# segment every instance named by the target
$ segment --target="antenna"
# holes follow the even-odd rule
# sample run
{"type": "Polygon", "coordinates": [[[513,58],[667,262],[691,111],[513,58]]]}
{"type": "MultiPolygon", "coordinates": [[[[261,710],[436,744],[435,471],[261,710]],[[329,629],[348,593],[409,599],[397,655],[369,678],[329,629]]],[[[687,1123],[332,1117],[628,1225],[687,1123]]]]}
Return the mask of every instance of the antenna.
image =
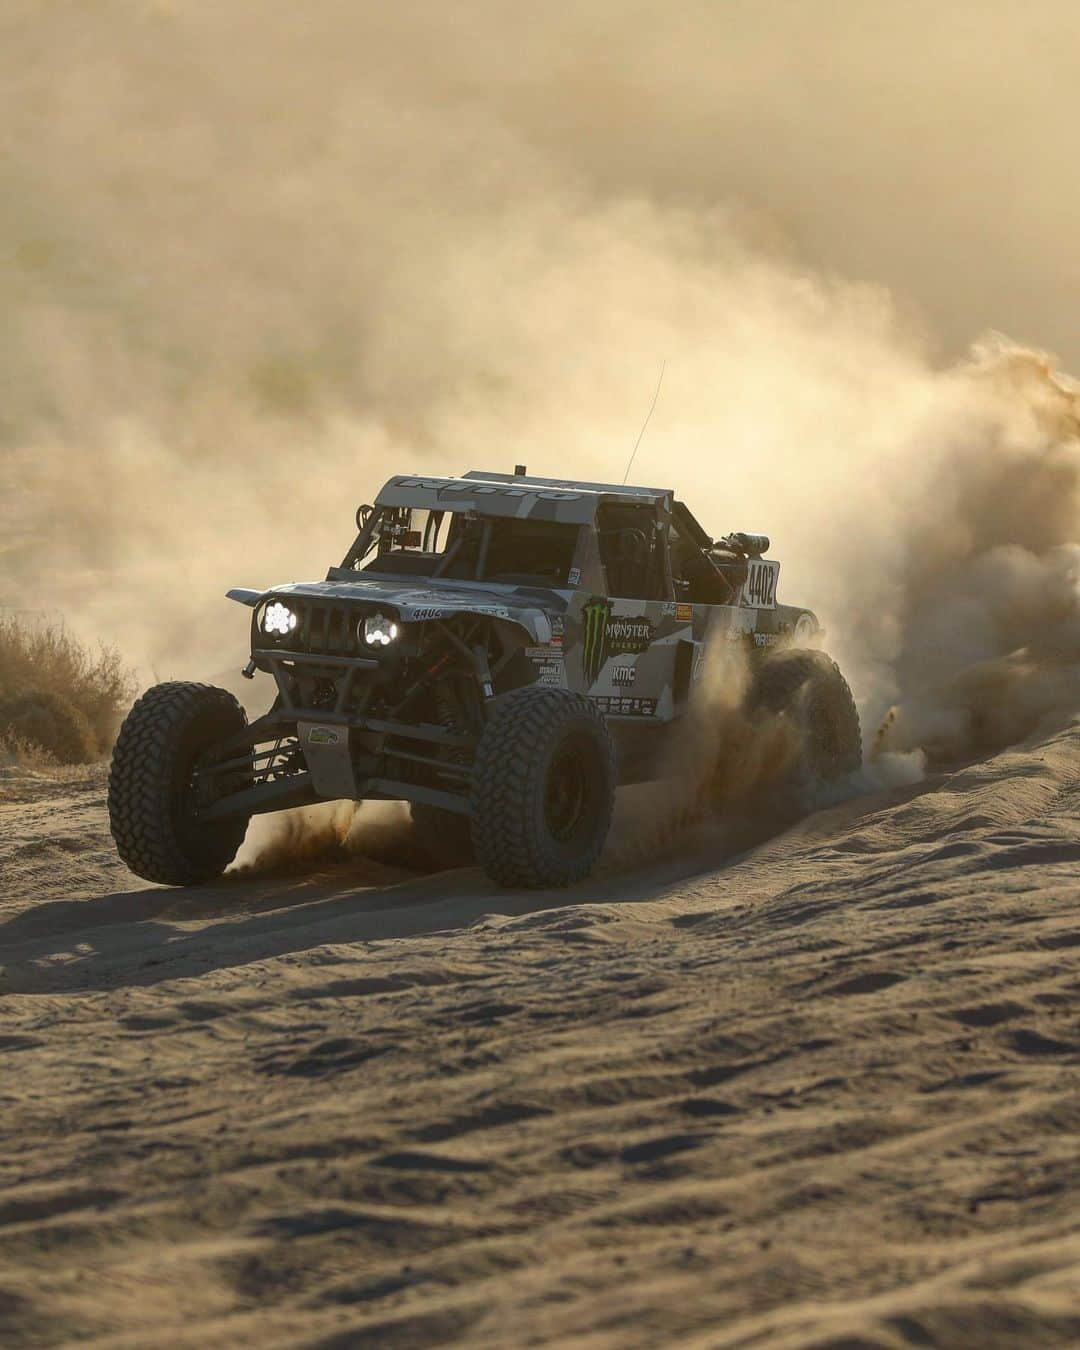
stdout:
{"type": "Polygon", "coordinates": [[[653,399],[636,441],[621,484],[626,485],[628,477],[639,447],[657,402],[666,366],[666,359],[662,364],[661,369],[653,399]]]}

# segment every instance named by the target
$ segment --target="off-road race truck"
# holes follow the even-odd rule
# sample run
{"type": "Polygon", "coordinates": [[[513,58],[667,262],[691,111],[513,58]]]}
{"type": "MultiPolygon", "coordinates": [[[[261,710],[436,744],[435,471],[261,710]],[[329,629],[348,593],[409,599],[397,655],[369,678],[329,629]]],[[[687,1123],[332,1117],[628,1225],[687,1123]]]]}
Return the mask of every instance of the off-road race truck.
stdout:
{"type": "Polygon", "coordinates": [[[169,682],[152,687],[132,707],[116,741],[109,782],[110,824],[119,854],[132,871],[151,881],[184,886],[216,877],[233,861],[252,815],[332,799],[408,801],[419,848],[444,865],[477,862],[495,882],[511,887],[562,887],[588,875],[609,831],[616,787],[671,773],[671,736],[692,707],[707,663],[731,644],[748,649],[755,671],[748,698],[756,705],[797,721],[802,745],[797,771],[802,777],[833,778],[859,766],[859,716],[838,667],[811,645],[820,628],[812,611],[777,602],[778,562],[766,558],[767,537],[737,532],[715,542],[670,490],[545,479],[475,470],[460,478],[398,475],[356,513],[359,532],[344,558],[322,581],[227,593],[251,609],[251,659],[243,674],[268,673],[278,689],[270,710],[250,723],[233,694],[205,684],[169,682]]]}

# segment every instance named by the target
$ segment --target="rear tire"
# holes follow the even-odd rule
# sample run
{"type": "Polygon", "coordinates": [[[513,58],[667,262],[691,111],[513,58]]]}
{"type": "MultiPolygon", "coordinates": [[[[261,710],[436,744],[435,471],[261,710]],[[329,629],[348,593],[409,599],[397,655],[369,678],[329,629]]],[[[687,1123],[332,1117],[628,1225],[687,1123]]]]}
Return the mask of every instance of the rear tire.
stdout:
{"type": "Polygon", "coordinates": [[[416,848],[436,867],[450,869],[472,866],[475,860],[469,816],[423,803],[414,802],[409,805],[416,848]]]}
{"type": "Polygon", "coordinates": [[[750,696],[751,711],[762,710],[790,718],[798,732],[798,750],[782,785],[794,797],[804,797],[812,783],[833,780],[858,769],[862,762],[860,720],[850,688],[837,665],[825,653],[816,650],[790,649],[773,652],[761,662],[750,696]]]}
{"type": "MultiPolygon", "coordinates": [[[[191,885],[220,875],[236,855],[247,828],[249,815],[210,823],[199,823],[193,776],[198,758],[247,726],[246,714],[235,698],[225,690],[197,683],[169,682],[152,687],[133,706],[121,728],[113,753],[108,792],[110,827],[120,857],[135,874],[147,880],[170,885],[191,885]]],[[[229,788],[237,791],[251,785],[251,771],[240,769],[229,788]]]]}
{"type": "Polygon", "coordinates": [[[586,877],[600,856],[611,824],[616,782],[615,752],[609,729],[594,703],[585,696],[553,688],[530,686],[504,695],[495,701],[475,754],[471,800],[472,835],[478,862],[492,879],[507,887],[539,888],[567,886],[586,877]]]}

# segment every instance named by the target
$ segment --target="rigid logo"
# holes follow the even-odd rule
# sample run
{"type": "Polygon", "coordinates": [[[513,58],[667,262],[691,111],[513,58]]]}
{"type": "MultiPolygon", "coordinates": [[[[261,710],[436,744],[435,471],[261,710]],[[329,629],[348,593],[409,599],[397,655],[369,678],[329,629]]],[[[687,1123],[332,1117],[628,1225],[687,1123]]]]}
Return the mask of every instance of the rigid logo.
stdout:
{"type": "Polygon", "coordinates": [[[336,728],[321,726],[315,726],[310,728],[308,735],[308,744],[335,745],[340,744],[341,738],[340,731],[336,728]]]}

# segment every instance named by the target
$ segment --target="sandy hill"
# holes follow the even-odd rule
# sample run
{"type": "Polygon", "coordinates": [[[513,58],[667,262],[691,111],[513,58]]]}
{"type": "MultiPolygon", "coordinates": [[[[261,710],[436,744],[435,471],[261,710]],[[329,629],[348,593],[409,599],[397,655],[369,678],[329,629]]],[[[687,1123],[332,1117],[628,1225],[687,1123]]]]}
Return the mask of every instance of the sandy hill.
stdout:
{"type": "Polygon", "coordinates": [[[107,838],[100,770],[59,781],[12,773],[0,784],[0,1344],[13,1347],[77,1340],[97,1346],[501,1346],[554,1342],[576,1346],[1039,1347],[1080,1341],[1077,1191],[1080,1060],[1080,723],[910,789],[846,802],[725,863],[699,837],[673,862],[608,870],[571,894],[495,894],[474,871],[425,876],[359,858],[298,875],[241,877],[188,893],[140,887],[117,864],[107,838]]]}

